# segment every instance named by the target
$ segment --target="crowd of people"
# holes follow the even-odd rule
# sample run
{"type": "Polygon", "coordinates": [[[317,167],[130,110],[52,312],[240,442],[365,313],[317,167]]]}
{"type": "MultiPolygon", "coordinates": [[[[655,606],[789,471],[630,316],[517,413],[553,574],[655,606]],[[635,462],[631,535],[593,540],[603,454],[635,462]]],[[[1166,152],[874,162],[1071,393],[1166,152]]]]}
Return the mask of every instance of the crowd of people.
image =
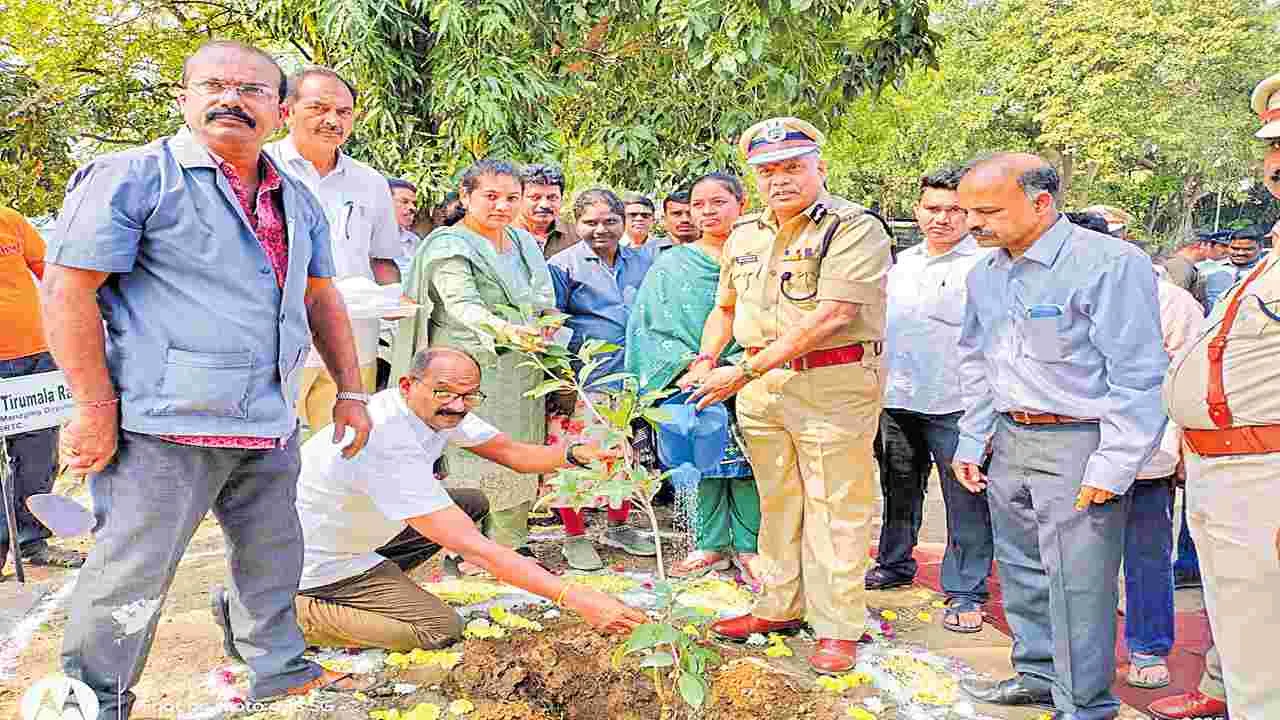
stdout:
{"type": "MultiPolygon", "coordinates": [[[[914,212],[923,242],[896,253],[888,224],[871,210],[828,191],[822,132],[797,117],[767,119],[743,131],[739,145],[762,207],[731,170],[694,178],[659,204],[642,194],[590,187],[570,195],[559,168],[489,159],[474,163],[442,202],[423,213],[417,188],[346,155],[359,92],[333,70],[311,66],[288,78],[268,52],[233,41],[212,41],[185,61],[178,100],[185,127],[145,146],[99,157],[74,173],[49,247],[11,210],[0,213],[0,315],[1,377],[62,369],[77,401],[66,427],[11,439],[19,498],[50,489],[57,449],[72,472],[89,475],[97,522],[88,559],[47,545],[48,531],[20,505],[17,537],[3,541],[32,562],[80,566],[62,653],[63,669],[99,694],[102,718],[128,717],[174,571],[199,523],[212,510],[228,543],[229,583],[210,594],[228,655],[250,667],[251,699],[369,689],[369,678],[325,670],[302,656],[307,645],[405,649],[445,647],[461,638],[459,616],[406,574],[443,550],[449,573],[484,572],[578,612],[597,629],[623,634],[646,620],[642,612],[546,571],[528,544],[541,475],[618,458],[631,450],[597,444],[588,403],[606,402],[620,371],[674,403],[727,407],[727,442],[697,488],[693,550],[670,565],[676,578],[732,570],[758,593],[752,612],[711,625],[725,641],[810,627],[819,642],[808,663],[819,674],[851,671],[865,630],[867,594],[913,583],[926,491],[936,472],[946,510],[945,629],[979,633],[996,568],[1013,639],[1012,678],[963,684],[984,703],[1052,706],[1055,718],[1113,719],[1118,590],[1124,581],[1128,684],[1147,689],[1168,686],[1176,588],[1202,585],[1216,645],[1199,692],[1162,699],[1148,710],[1159,719],[1280,717],[1280,675],[1264,656],[1280,633],[1280,531],[1266,496],[1280,488],[1280,409],[1269,389],[1280,326],[1280,278],[1263,246],[1280,228],[1190,238],[1158,263],[1126,239],[1134,216],[1112,205],[1065,212],[1056,170],[1034,154],[996,153],[922,176],[914,212]],[[578,348],[591,339],[619,347],[590,372],[596,394],[535,396],[543,376],[495,337],[578,348]],[[413,313],[393,324],[352,313],[355,281],[399,286],[413,313]],[[556,336],[503,310],[523,307],[568,318],[556,336]],[[868,570],[877,476],[884,505],[877,555],[868,570]],[[1175,489],[1186,486],[1181,523],[1175,522],[1175,489]]],[[[1280,198],[1280,74],[1254,92],[1267,188],[1280,198]]],[[[604,567],[582,508],[558,507],[564,561],[584,572],[604,567]]],[[[657,539],[629,524],[630,505],[599,500],[608,520],[596,541],[638,557],[654,556],[657,539]]]]}

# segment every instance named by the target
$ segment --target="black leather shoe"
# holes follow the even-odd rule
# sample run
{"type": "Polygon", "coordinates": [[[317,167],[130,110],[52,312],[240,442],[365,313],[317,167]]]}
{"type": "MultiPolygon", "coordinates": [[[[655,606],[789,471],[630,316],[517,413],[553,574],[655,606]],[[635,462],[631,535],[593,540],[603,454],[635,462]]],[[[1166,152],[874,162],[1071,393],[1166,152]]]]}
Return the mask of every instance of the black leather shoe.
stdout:
{"type": "Polygon", "coordinates": [[[894,588],[908,586],[913,583],[913,578],[905,578],[882,567],[876,565],[865,576],[865,589],[870,590],[886,590],[894,588]]]}
{"type": "Polygon", "coordinates": [[[1024,677],[1019,675],[993,684],[979,681],[966,680],[961,682],[961,687],[975,699],[982,702],[1000,705],[1035,705],[1053,707],[1052,692],[1047,688],[1032,687],[1026,684],[1024,677]]]}
{"type": "Polygon", "coordinates": [[[227,657],[243,664],[243,659],[236,648],[231,628],[229,613],[229,602],[225,587],[218,585],[211,590],[211,610],[215,621],[222,631],[223,636],[224,652],[227,657]]]}

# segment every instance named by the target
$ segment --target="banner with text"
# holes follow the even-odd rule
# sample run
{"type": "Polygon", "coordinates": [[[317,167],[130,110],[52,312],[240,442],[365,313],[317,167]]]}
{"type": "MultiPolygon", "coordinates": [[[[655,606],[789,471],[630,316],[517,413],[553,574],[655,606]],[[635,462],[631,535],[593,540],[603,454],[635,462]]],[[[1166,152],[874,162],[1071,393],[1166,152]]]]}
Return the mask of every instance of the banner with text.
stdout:
{"type": "Polygon", "coordinates": [[[0,380],[0,437],[57,426],[70,419],[74,408],[74,402],[63,372],[55,371],[0,380]]]}

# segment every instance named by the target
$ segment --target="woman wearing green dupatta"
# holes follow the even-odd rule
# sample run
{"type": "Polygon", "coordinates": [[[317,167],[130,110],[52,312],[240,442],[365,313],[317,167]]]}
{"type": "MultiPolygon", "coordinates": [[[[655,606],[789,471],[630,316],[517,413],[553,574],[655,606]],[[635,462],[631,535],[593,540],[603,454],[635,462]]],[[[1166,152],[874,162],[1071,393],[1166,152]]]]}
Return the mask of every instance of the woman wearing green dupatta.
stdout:
{"type": "MultiPolygon", "coordinates": [[[[691,190],[692,212],[702,234],[697,242],[665,249],[651,267],[639,291],[629,319],[625,349],[625,370],[637,376],[643,392],[672,388],[699,351],[704,323],[714,307],[719,274],[721,250],[745,204],[745,192],[737,177],[714,172],[697,180],[691,190]]],[[[689,577],[731,568],[730,552],[746,583],[758,586],[757,540],[760,524],[759,496],[749,464],[742,450],[733,407],[729,407],[730,437],[718,472],[702,477],[698,491],[694,551],[670,569],[671,576],[689,577]]],[[[742,349],[731,343],[721,358],[727,364],[741,357],[742,349]]]]}
{"type": "MultiPolygon", "coordinates": [[[[507,322],[496,313],[497,306],[532,306],[536,312],[556,306],[550,274],[538,244],[528,233],[509,227],[521,203],[521,182],[517,170],[510,163],[487,160],[474,165],[462,176],[460,199],[467,212],[460,223],[434,231],[417,249],[405,285],[405,295],[422,306],[416,314],[400,322],[392,359],[392,378],[407,374],[413,354],[424,347],[458,347],[474,356],[483,369],[481,391],[486,397],[480,412],[488,422],[518,441],[542,444],[546,433],[544,401],[523,396],[542,379],[538,370],[519,367],[520,355],[498,351],[486,326],[500,329],[509,334],[540,337],[536,329],[507,322]]],[[[493,540],[510,547],[524,548],[528,538],[528,513],[537,495],[537,476],[517,473],[451,446],[446,452],[446,488],[478,488],[485,492],[491,506],[484,530],[493,540]]]]}

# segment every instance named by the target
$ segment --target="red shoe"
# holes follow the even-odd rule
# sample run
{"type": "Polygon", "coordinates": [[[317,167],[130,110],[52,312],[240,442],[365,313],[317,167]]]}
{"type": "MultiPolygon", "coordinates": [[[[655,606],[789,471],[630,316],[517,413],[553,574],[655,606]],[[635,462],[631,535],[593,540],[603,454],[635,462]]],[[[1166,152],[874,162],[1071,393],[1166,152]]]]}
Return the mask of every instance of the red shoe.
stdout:
{"type": "Polygon", "coordinates": [[[822,674],[835,675],[850,671],[856,664],[857,641],[848,640],[828,639],[818,639],[818,650],[809,659],[809,663],[812,669],[822,674]]]}
{"type": "Polygon", "coordinates": [[[1193,718],[1200,720],[1224,720],[1228,709],[1226,702],[1205,695],[1196,691],[1189,693],[1162,698],[1149,705],[1148,711],[1161,720],[1187,720],[1193,718]]]}
{"type": "Polygon", "coordinates": [[[793,634],[803,626],[803,620],[773,621],[760,618],[750,614],[719,621],[711,625],[710,629],[712,633],[723,639],[740,642],[745,641],[753,634],[767,635],[768,633],[793,634]]]}

